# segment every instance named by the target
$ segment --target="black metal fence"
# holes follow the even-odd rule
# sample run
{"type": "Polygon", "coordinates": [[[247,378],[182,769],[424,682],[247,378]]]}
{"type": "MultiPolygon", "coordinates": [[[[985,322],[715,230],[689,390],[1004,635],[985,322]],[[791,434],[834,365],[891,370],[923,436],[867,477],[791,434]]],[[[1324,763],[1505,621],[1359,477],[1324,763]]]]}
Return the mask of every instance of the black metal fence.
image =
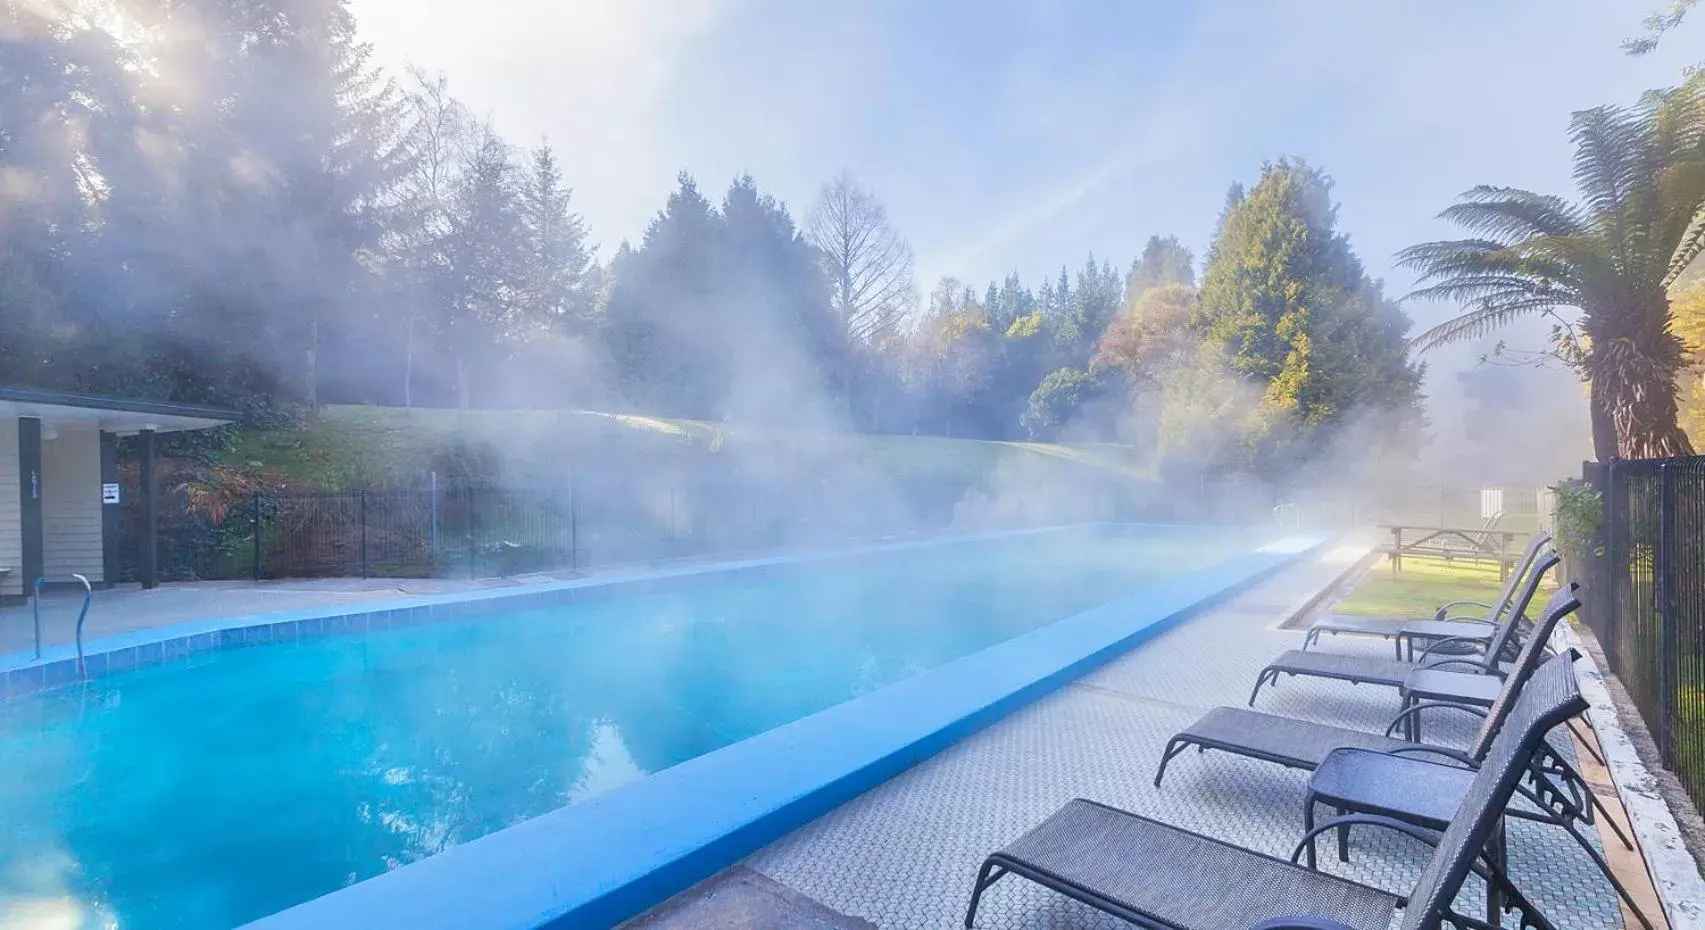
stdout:
{"type": "MultiPolygon", "coordinates": [[[[613,476],[602,481],[578,480],[559,488],[464,487],[330,492],[239,491],[217,488],[181,488],[164,494],[156,512],[159,577],[165,581],[331,577],[487,577],[699,556],[850,543],[953,529],[986,529],[1099,519],[1203,519],[1176,496],[1130,480],[1019,495],[993,488],[937,487],[920,481],[907,484],[806,480],[764,482],[613,476]]],[[[119,522],[119,581],[136,580],[144,526],[136,494],[127,494],[119,522]]],[[[1215,492],[1201,497],[1223,508],[1227,495],[1215,492]]]]}
{"type": "Polygon", "coordinates": [[[1602,494],[1603,514],[1600,538],[1585,558],[1587,610],[1584,618],[1602,646],[1611,669],[1624,684],[1653,735],[1665,766],[1675,772],[1696,803],[1705,804],[1705,456],[1585,464],[1582,477],[1602,494]]]}
{"type": "MultiPolygon", "coordinates": [[[[580,569],[592,566],[852,539],[902,528],[846,520],[847,515],[787,502],[787,514],[777,513],[778,499],[669,486],[644,495],[574,487],[539,489],[465,487],[444,489],[331,492],[254,493],[209,507],[170,497],[161,507],[157,550],[162,581],[336,577],[481,577],[580,569]]],[[[141,514],[132,510],[121,517],[121,578],[133,579],[141,544],[141,514]]]]}
{"type": "MultiPolygon", "coordinates": [[[[1117,475],[1065,484],[1000,481],[995,475],[982,485],[921,480],[775,479],[609,474],[599,479],[579,477],[558,488],[435,487],[354,491],[277,491],[179,485],[161,495],[156,515],[159,579],[169,581],[342,577],[489,577],[693,557],[835,545],[955,530],[980,530],[1099,520],[1244,524],[1272,522],[1278,498],[1270,488],[1231,481],[1150,482],[1117,475]]],[[[135,488],[123,496],[118,529],[119,581],[137,581],[144,525],[135,488]]]]}

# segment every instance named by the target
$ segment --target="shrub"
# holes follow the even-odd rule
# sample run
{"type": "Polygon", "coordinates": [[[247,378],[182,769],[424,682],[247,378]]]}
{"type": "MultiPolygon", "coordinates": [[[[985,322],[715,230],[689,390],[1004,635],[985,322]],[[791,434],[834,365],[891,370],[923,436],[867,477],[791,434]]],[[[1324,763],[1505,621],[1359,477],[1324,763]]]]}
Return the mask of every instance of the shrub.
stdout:
{"type": "Polygon", "coordinates": [[[1600,533],[1604,516],[1602,493],[1581,480],[1559,482],[1551,488],[1556,496],[1556,536],[1563,553],[1573,559],[1583,559],[1590,555],[1603,554],[1600,533]]]}

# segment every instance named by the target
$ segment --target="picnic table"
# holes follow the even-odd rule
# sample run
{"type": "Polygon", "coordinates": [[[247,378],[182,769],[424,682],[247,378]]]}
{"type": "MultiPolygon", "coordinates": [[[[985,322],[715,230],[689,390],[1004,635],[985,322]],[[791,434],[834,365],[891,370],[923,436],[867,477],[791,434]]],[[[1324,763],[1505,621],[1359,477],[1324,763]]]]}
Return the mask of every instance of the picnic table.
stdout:
{"type": "Polygon", "coordinates": [[[1401,570],[1402,559],[1405,554],[1438,558],[1450,561],[1457,559],[1478,562],[1494,562],[1498,565],[1500,581],[1506,580],[1511,566],[1511,547],[1517,534],[1513,531],[1484,528],[1475,529],[1394,524],[1378,524],[1393,535],[1388,552],[1394,576],[1401,570]]]}

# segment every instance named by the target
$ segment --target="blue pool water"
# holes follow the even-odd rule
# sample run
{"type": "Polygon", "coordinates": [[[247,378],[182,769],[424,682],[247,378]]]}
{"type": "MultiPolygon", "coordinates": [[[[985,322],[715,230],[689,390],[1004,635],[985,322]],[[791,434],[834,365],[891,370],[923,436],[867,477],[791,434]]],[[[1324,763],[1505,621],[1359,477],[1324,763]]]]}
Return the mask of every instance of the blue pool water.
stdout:
{"type": "Polygon", "coordinates": [[[769,575],[736,577],[661,594],[616,597],[561,608],[219,652],[0,704],[0,926],[216,929],[254,919],[778,726],[1182,572],[1205,567],[1256,544],[1222,535],[1149,529],[1093,533],[1077,531],[901,550],[769,575]]]}

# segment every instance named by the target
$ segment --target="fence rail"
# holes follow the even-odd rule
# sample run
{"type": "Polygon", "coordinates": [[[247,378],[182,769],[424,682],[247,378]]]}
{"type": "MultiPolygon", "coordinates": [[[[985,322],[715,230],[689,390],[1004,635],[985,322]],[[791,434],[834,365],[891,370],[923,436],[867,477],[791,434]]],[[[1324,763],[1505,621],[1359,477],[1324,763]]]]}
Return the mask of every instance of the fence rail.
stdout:
{"type": "MultiPolygon", "coordinates": [[[[334,577],[490,577],[697,556],[852,543],[950,529],[990,529],[1072,521],[1170,518],[1211,521],[1216,516],[1164,494],[1131,494],[1136,485],[1076,488],[1062,499],[956,488],[870,486],[810,481],[764,485],[713,481],[571,482],[560,488],[463,487],[335,492],[264,492],[233,496],[214,489],[166,496],[157,513],[159,577],[168,581],[334,577]]],[[[136,580],[145,524],[133,493],[119,517],[120,581],[136,580]]],[[[1203,499],[1223,503],[1224,495],[1209,493],[1203,499]]]]}
{"type": "Polygon", "coordinates": [[[1696,804],[1705,804],[1705,456],[1584,464],[1583,479],[1600,492],[1604,512],[1599,537],[1583,555],[1588,592],[1585,619],[1602,646],[1611,670],[1623,683],[1653,735],[1665,766],[1674,771],[1696,804]]]}
{"type": "MultiPolygon", "coordinates": [[[[159,578],[168,581],[336,577],[485,577],[684,557],[855,542],[952,529],[987,529],[1090,520],[1264,524],[1323,530],[1365,528],[1379,522],[1445,526],[1477,524],[1489,505],[1508,511],[1498,528],[1527,533],[1537,524],[1537,498],[1532,488],[1481,489],[1420,486],[1364,491],[1340,488],[1293,488],[1281,493],[1262,484],[1195,477],[1166,483],[1117,478],[1038,487],[981,486],[934,482],[732,481],[720,476],[685,478],[642,475],[571,479],[558,488],[436,487],[379,490],[232,492],[225,488],[184,487],[163,496],[157,515],[159,578]]],[[[136,581],[143,527],[138,494],[128,493],[120,513],[117,581],[136,581]]]]}

